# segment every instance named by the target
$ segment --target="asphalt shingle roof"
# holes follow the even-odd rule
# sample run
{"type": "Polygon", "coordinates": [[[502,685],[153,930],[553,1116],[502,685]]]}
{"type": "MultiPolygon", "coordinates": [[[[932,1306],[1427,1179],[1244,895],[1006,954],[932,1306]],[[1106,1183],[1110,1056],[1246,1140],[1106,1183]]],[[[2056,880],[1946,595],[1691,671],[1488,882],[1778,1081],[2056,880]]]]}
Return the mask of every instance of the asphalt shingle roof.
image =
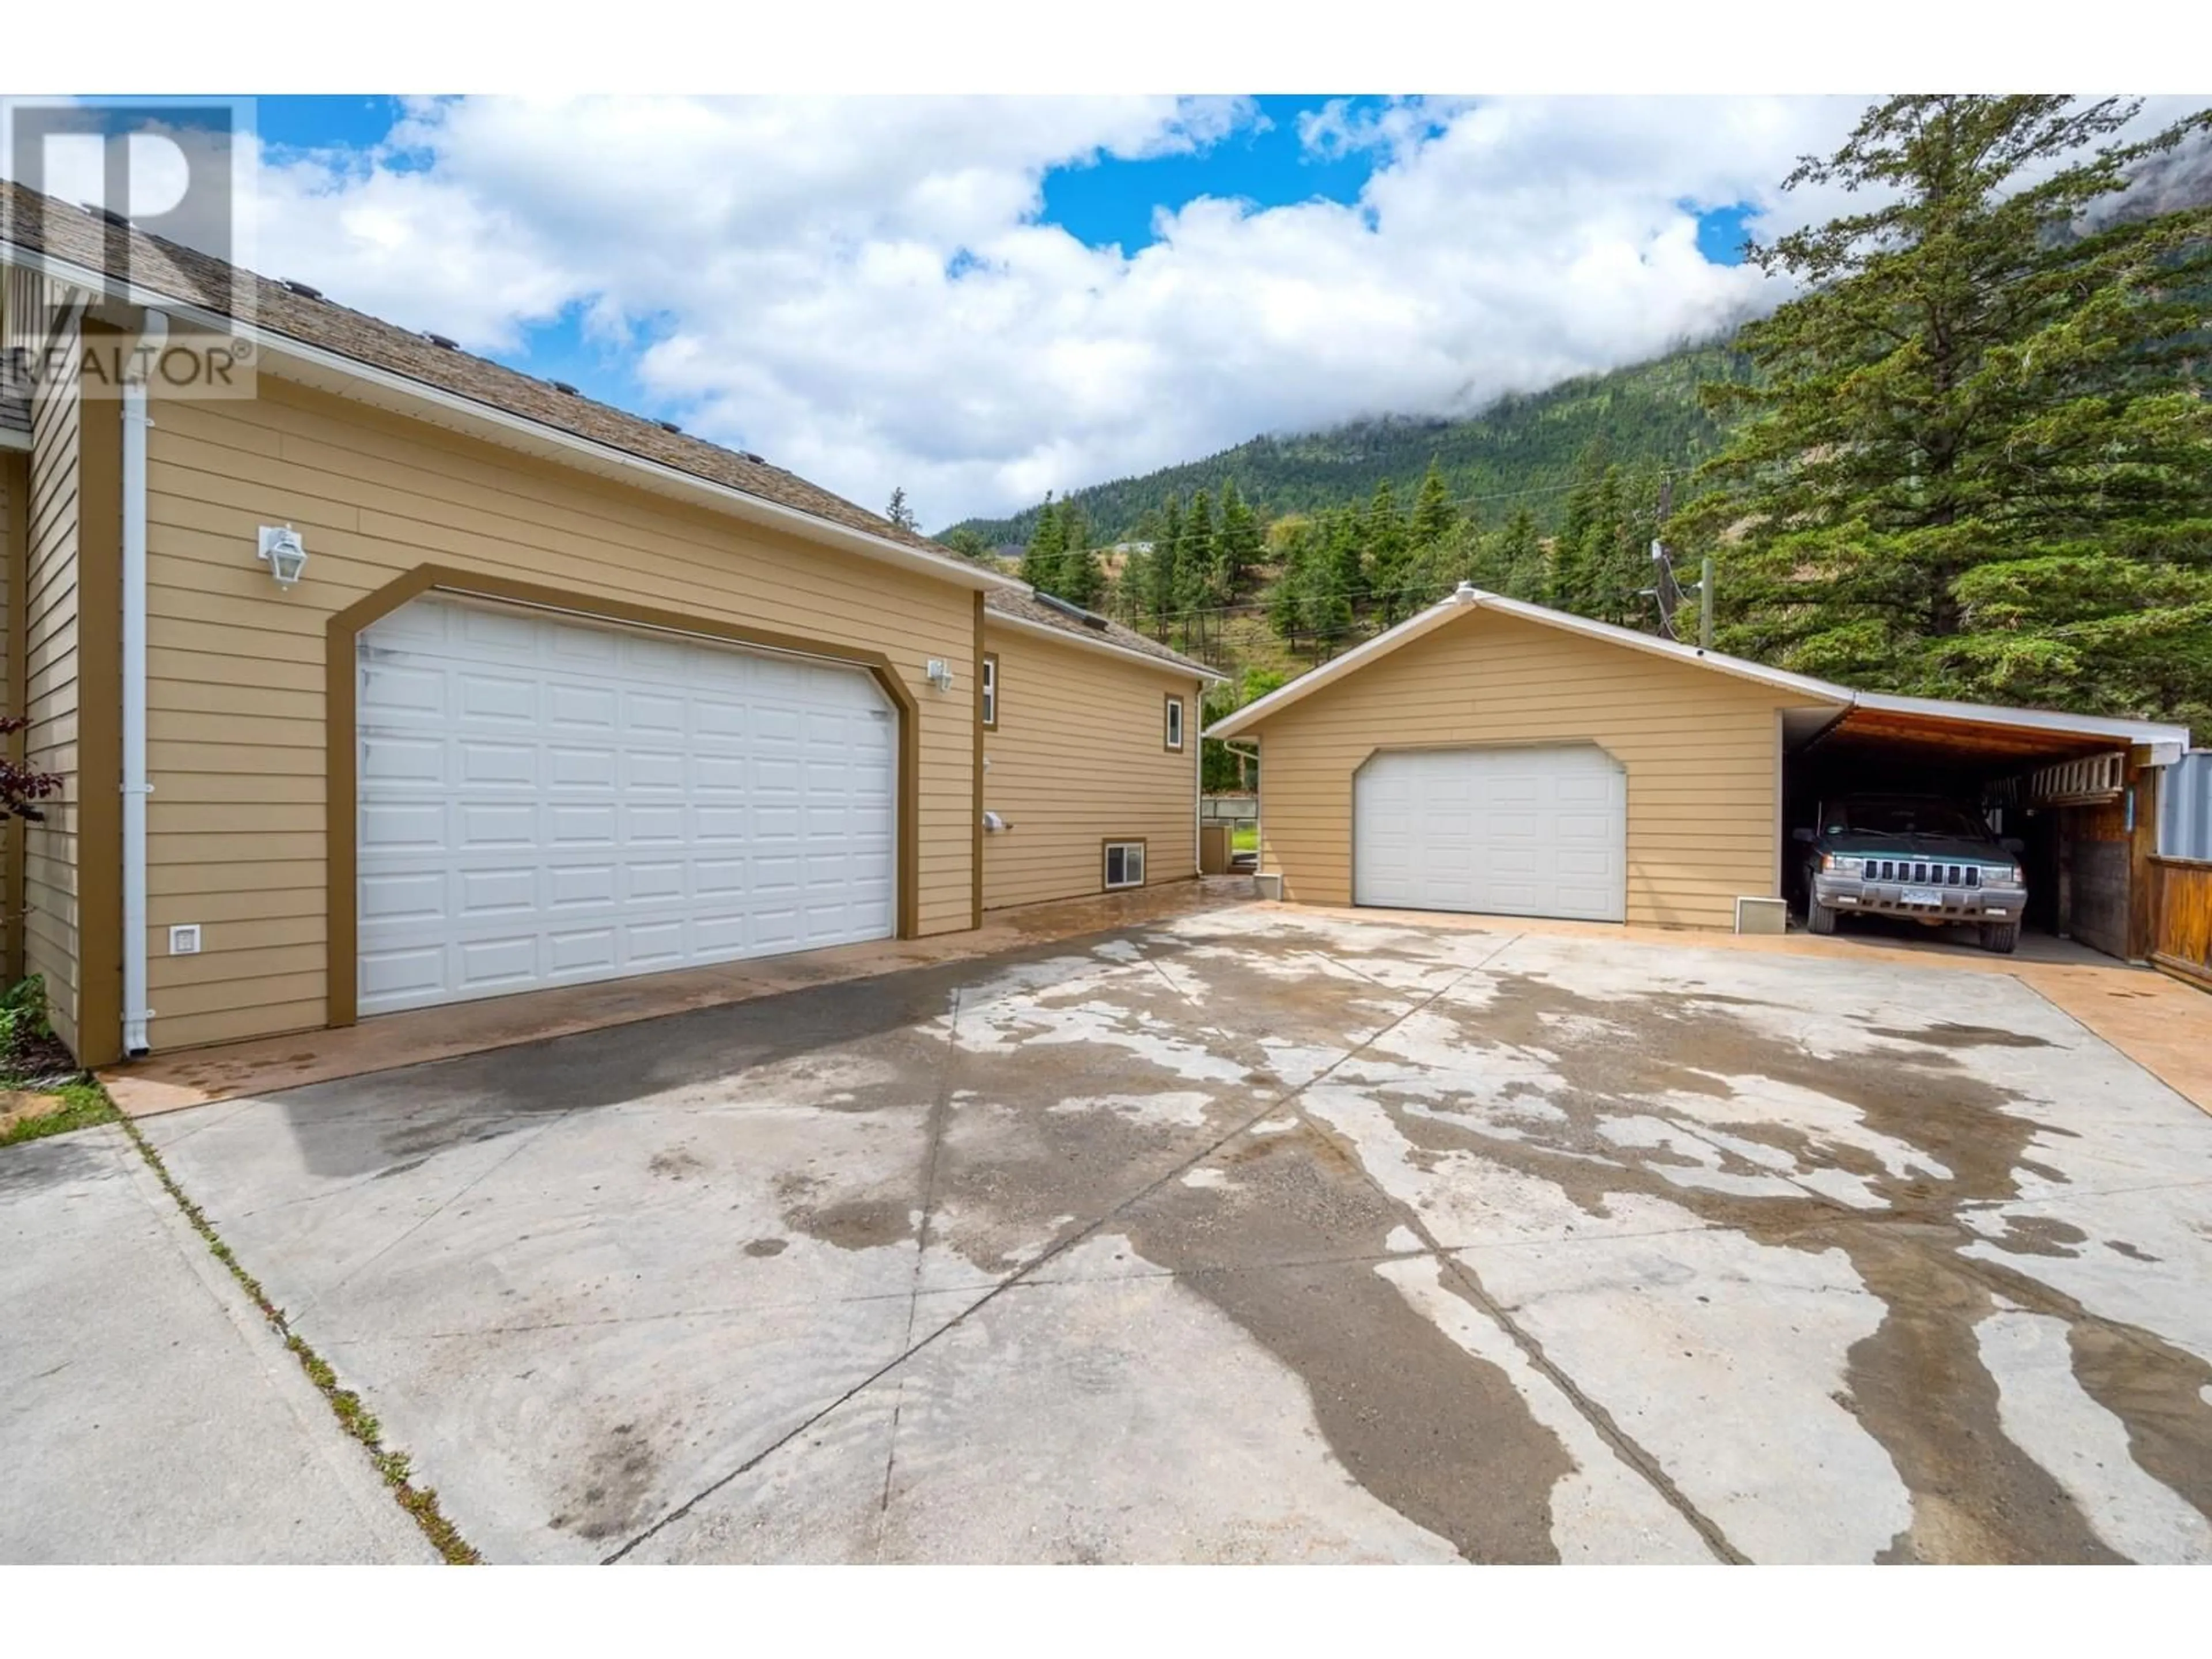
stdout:
{"type": "Polygon", "coordinates": [[[1102,626],[1095,626],[1055,608],[1029,591],[1000,589],[986,593],[986,610],[1064,631],[1079,639],[1110,643],[1125,650],[1157,659],[1165,665],[1181,668],[1198,676],[1212,676],[1214,672],[1164,645],[1118,623],[1099,617],[1102,626]]]}

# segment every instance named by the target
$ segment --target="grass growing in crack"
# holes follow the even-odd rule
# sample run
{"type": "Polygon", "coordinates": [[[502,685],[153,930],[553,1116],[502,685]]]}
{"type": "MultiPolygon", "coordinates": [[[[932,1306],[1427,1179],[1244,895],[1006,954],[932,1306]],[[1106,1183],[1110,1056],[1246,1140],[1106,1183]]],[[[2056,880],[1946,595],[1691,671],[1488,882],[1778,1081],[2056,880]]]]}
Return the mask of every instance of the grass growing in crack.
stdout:
{"type": "Polygon", "coordinates": [[[379,1422],[355,1392],[340,1386],[335,1371],[289,1324],[283,1310],[272,1302],[258,1279],[244,1267],[197,1204],[183,1192],[160,1156],[131,1120],[118,1117],[121,1126],[171,1198],[299,1362],[310,1382],[325,1398],[344,1431],[363,1446],[383,1481],[445,1561],[455,1565],[477,1565],[483,1559],[439,1509],[435,1491],[414,1485],[408,1455],[385,1447],[379,1422]]]}

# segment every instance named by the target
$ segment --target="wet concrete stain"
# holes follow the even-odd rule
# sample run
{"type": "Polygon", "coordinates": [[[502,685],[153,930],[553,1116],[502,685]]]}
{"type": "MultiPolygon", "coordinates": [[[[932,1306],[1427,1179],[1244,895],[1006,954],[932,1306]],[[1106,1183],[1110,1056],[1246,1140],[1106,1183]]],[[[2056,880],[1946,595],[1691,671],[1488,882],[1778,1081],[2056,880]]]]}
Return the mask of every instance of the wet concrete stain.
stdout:
{"type": "Polygon", "coordinates": [[[697,1176],[707,1169],[706,1162],[687,1146],[677,1146],[657,1152],[647,1161],[647,1170],[654,1176],[665,1179],[679,1181],[697,1176]]]}
{"type": "Polygon", "coordinates": [[[1968,1048],[1987,1047],[2014,1048],[2044,1048],[2054,1046],[2046,1039],[2029,1034],[1994,1028],[1939,1021],[1924,1028],[1869,1027],[1871,1034],[1887,1038],[1946,1048],[1968,1048]]]}
{"type": "MultiPolygon", "coordinates": [[[[2147,1331],[2094,1316],[2031,1279],[1960,1255],[1976,1243],[2027,1255],[2073,1255],[2087,1235],[2062,1220],[2014,1217],[1995,1241],[1964,1225],[1959,1210],[2017,1199],[2021,1170],[2060,1178],[2026,1156],[2035,1136],[2055,1132],[2030,1115],[2034,1105],[1960,1070],[1952,1049],[1983,1045],[1984,1027],[1878,1030],[1891,1044],[1860,1056],[1800,1053],[1733,1018],[1662,994],[1595,1000],[1532,975],[1501,977],[1487,1008],[1449,1011],[1471,1047],[1540,1048],[1553,1055],[1561,1085],[1547,1097],[1565,1116],[1535,1140],[1485,1135],[1375,1091],[1406,1136],[1432,1153],[1461,1150],[1542,1176],[1595,1216],[1614,1192],[1659,1197],[1765,1244],[1814,1250],[1841,1248],[1886,1311],[1880,1328],[1850,1351],[1846,1372],[1849,1406],[1890,1454],[1912,1498],[1914,1520],[1884,1559],[1924,1561],[2100,1561],[2118,1559],[2052,1477],[2002,1434],[1994,1382],[1979,1358],[1973,1326],[1994,1309],[1991,1280],[2021,1304],[2069,1321],[2077,1382],[2124,1422],[2142,1467],[2212,1515],[2212,1367],[2147,1331]],[[1602,1114],[1661,1112],[1652,1097],[1673,1089],[1725,1097],[1722,1077],[1765,1077],[1844,1101],[1875,1133],[1921,1152],[1951,1173],[1899,1176],[1869,1151],[1764,1122],[1749,1100],[1743,1118],[1723,1125],[1730,1135],[1788,1152],[1800,1171],[1836,1167],[1860,1178],[1883,1202],[1881,1211],[1855,1212],[1806,1189],[1803,1198],[1747,1197],[1680,1186],[1655,1173],[1653,1154],[1603,1142],[1594,1129],[1602,1114]],[[1613,1027],[1619,1036],[1559,1044],[1542,1017],[1575,1015],[1613,1027]]],[[[1717,1127],[1705,1117],[1680,1120],[1686,1134],[1717,1127]]]]}
{"type": "MultiPolygon", "coordinates": [[[[976,1091],[950,1122],[937,1176],[939,1198],[957,1218],[941,1238],[980,1269],[1003,1273],[1036,1249],[1040,1234],[1058,1243],[1088,1228],[1136,1193],[1153,1191],[1114,1218],[1144,1259],[1164,1267],[1224,1314],[1304,1381],[1330,1453],[1371,1494],[1480,1562],[1555,1561],[1550,1493],[1574,1462],[1498,1367],[1468,1354],[1372,1269],[1407,1216],[1376,1188],[1349,1150],[1311,1124],[1241,1143],[1220,1183],[1196,1188],[1167,1177],[1256,1113],[1273,1109],[1280,1090],[1256,1042],[1217,1031],[1212,1043],[1244,1061],[1245,1088],[1218,1088],[1204,1127],[1172,1128],[1110,1110],[1047,1112],[994,1104],[1176,1089],[1174,1068],[1100,1044],[1053,1045],[957,1062],[956,1079],[976,1091]]],[[[1060,994],[1111,1006],[1130,1026],[1182,1025],[1265,1005],[1268,1036],[1281,1042],[1342,1054],[1415,1004],[1413,995],[1373,997],[1373,988],[1268,977],[1245,963],[1209,957],[1201,967],[1206,1003],[1194,1009],[1165,978],[1139,971],[1115,980],[1109,994],[1079,987],[1060,994]]]]}
{"type": "Polygon", "coordinates": [[[1551,1493],[1576,1462],[1501,1368],[1468,1353],[1372,1269],[1406,1213],[1368,1182],[1354,1158],[1310,1124],[1297,1129],[1240,1146],[1223,1188],[1169,1187],[1129,1218],[1128,1234],[1144,1258],[1168,1266],[1304,1381],[1328,1449],[1356,1481],[1401,1515],[1447,1540],[1473,1563],[1556,1562],[1551,1493]]]}
{"type": "Polygon", "coordinates": [[[770,1258],[782,1254],[788,1246],[788,1240],[782,1238],[761,1238],[750,1241],[743,1247],[744,1254],[754,1258],[770,1258]]]}
{"type": "Polygon", "coordinates": [[[592,1448],[586,1457],[568,1509],[551,1517],[550,1525],[597,1542],[624,1534],[643,1522],[657,1461],[647,1439],[632,1423],[615,1425],[592,1448]]]}

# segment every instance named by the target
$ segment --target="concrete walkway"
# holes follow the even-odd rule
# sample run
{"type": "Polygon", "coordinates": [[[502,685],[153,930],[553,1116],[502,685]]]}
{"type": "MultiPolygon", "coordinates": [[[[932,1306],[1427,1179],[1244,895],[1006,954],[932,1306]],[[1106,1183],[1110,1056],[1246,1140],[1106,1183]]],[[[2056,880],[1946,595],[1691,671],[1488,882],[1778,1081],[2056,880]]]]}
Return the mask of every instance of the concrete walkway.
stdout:
{"type": "Polygon", "coordinates": [[[385,1489],[362,1449],[341,1432],[328,1407],[159,1184],[121,1130],[108,1125],[0,1150],[0,1561],[13,1563],[201,1563],[434,1562],[435,1554],[385,1489]]]}

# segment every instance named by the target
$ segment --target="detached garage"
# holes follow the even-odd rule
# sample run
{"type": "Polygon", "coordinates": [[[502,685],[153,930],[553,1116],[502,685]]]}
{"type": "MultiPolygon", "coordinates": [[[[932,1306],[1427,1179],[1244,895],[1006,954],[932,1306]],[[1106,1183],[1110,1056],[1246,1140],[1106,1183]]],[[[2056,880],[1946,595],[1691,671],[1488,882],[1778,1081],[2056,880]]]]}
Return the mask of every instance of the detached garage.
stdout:
{"type": "MultiPolygon", "coordinates": [[[[2036,778],[2100,757],[2113,818],[2132,828],[2155,821],[2157,773],[2186,748],[2186,731],[2155,723],[1876,696],[1463,586],[1457,594],[1219,721],[1206,736],[1258,746],[1262,884],[1295,902],[1728,929],[1775,917],[1796,812],[1807,823],[1846,756],[1856,787],[1978,792],[1984,805],[2035,799],[2036,778]]],[[[2077,925],[2080,937],[2123,955],[2143,951],[2077,925]]],[[[2092,863],[2087,843],[2068,849],[2070,867],[2092,863]]]]}

